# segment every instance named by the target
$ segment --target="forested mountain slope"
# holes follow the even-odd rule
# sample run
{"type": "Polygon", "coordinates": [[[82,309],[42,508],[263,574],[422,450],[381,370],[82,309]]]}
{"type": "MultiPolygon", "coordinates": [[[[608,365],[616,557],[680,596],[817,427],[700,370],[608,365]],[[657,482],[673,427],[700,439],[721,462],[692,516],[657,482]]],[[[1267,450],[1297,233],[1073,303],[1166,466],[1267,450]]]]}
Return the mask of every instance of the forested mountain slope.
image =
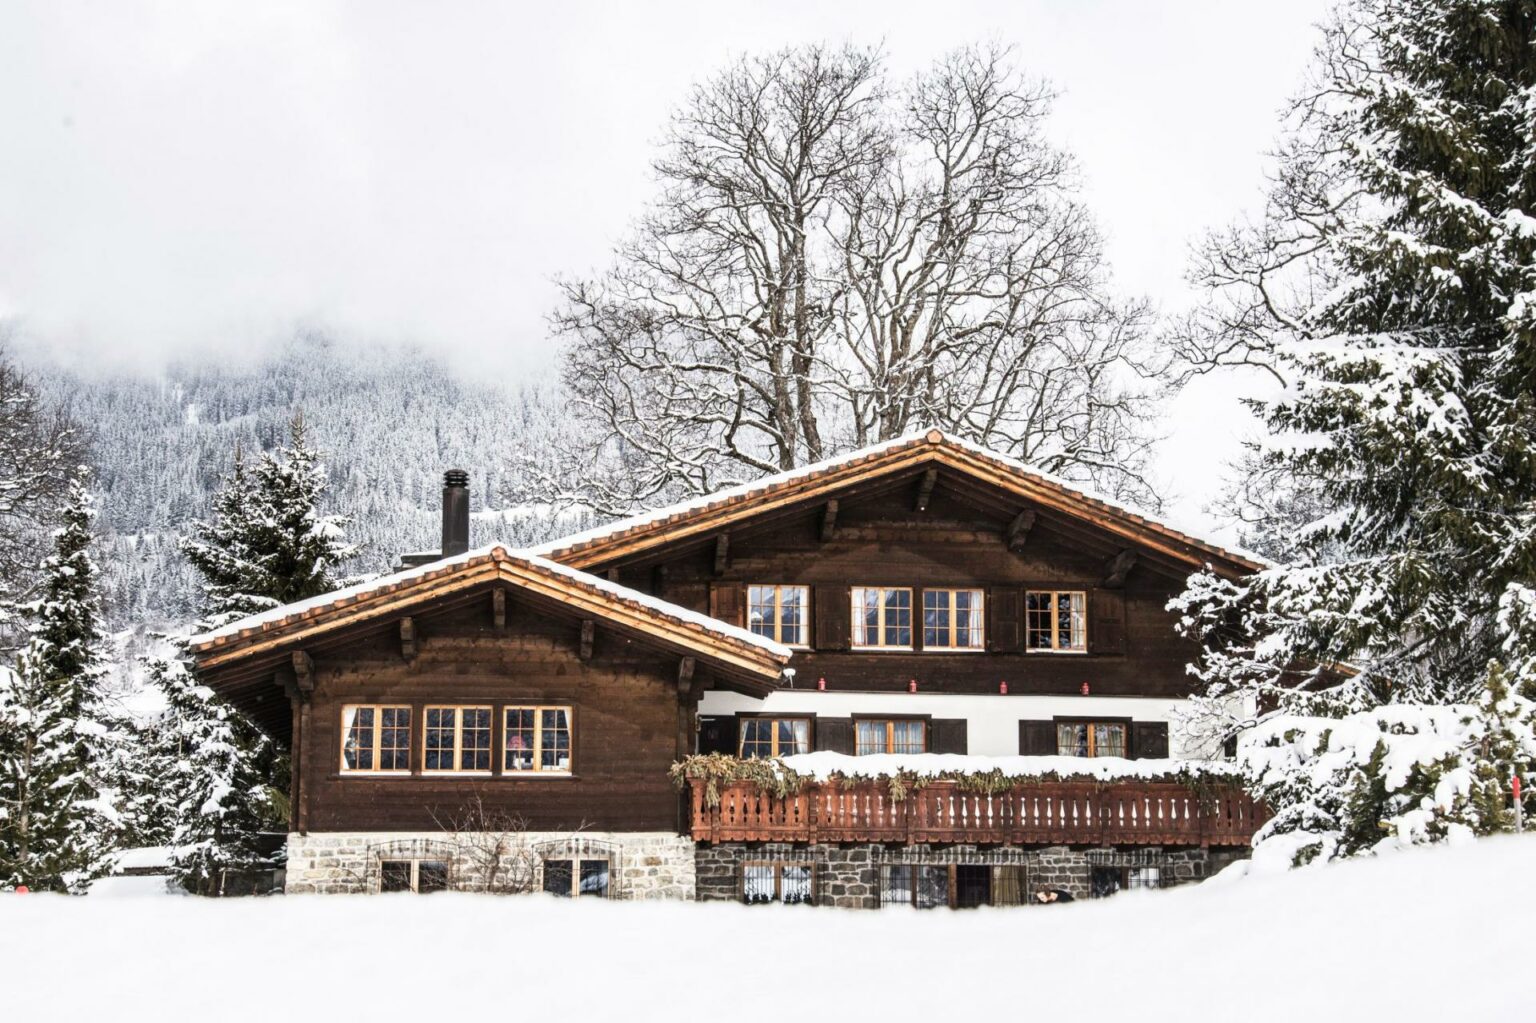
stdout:
{"type": "Polygon", "coordinates": [[[303,413],[310,442],[322,451],[331,483],[328,511],[352,517],[349,536],[364,546],[347,568],[356,574],[386,571],[403,551],[434,549],[438,543],[441,473],[447,466],[468,468],[472,479],[473,542],[528,543],[585,525],[581,515],[536,508],[495,509],[522,452],[533,450],[552,432],[551,404],[537,387],[512,380],[464,382],[439,361],[417,352],[354,345],[306,334],[264,357],[241,364],[182,362],[153,377],[104,376],[46,366],[33,366],[49,394],[90,432],[99,504],[100,558],[111,622],[115,628],[176,623],[195,616],[198,581],[175,548],[186,523],[207,513],[209,498],[230,468],[237,446],[250,453],[283,441],[293,414],[303,413]]]}

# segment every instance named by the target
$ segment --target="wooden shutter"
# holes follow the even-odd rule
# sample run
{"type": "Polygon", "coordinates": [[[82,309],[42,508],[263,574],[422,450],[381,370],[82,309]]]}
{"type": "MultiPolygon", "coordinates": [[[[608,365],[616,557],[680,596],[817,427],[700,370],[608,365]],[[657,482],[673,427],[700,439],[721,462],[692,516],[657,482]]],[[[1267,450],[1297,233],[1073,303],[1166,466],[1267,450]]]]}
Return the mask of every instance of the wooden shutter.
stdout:
{"type": "Polygon", "coordinates": [[[851,623],[850,590],[843,586],[819,586],[814,588],[813,599],[813,613],[815,626],[814,645],[817,650],[847,650],[851,642],[851,623]]]}
{"type": "Polygon", "coordinates": [[[992,587],[987,594],[987,626],[988,649],[995,652],[1017,652],[1021,645],[1022,623],[1022,597],[1020,589],[1009,587],[992,587]]]}
{"type": "Polygon", "coordinates": [[[822,717],[818,715],[814,723],[814,748],[819,751],[823,750],[851,755],[855,753],[855,733],[853,720],[849,718],[822,717]]]}
{"type": "Polygon", "coordinates": [[[1019,725],[1019,754],[1026,756],[1048,756],[1057,754],[1056,726],[1054,721],[1046,720],[1020,720],[1019,725]]]}
{"type": "Polygon", "coordinates": [[[1096,654],[1125,654],[1125,599],[1122,591],[1101,588],[1092,590],[1089,595],[1088,647],[1090,652],[1096,654]]]}
{"type": "Polygon", "coordinates": [[[1167,758],[1169,754],[1169,727],[1167,722],[1134,722],[1131,731],[1131,755],[1132,759],[1157,758],[1167,758]]]}
{"type": "Polygon", "coordinates": [[[968,750],[968,721],[964,719],[931,719],[929,724],[928,751],[932,753],[949,753],[966,754],[968,750]]]}
{"type": "Polygon", "coordinates": [[[723,622],[740,627],[745,626],[745,609],[744,590],[741,584],[732,582],[710,583],[709,592],[709,613],[711,617],[723,622]]]}
{"type": "Polygon", "coordinates": [[[734,755],[738,752],[737,718],[733,716],[701,716],[699,720],[698,753],[722,753],[734,755]]]}

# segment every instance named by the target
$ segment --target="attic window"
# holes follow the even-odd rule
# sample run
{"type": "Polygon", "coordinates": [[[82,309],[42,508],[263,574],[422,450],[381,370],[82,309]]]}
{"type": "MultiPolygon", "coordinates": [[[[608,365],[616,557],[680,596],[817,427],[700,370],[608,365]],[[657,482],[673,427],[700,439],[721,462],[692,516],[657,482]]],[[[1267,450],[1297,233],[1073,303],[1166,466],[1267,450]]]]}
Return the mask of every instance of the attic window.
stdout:
{"type": "Polygon", "coordinates": [[[753,633],[790,646],[803,646],[806,642],[806,610],[808,606],[808,587],[795,585],[753,585],[748,587],[748,623],[753,633]]]}
{"type": "Polygon", "coordinates": [[[852,639],[854,648],[911,650],[912,645],[912,590],[908,588],[887,588],[857,587],[852,589],[853,634],[852,639]]]}
{"type": "Polygon", "coordinates": [[[424,759],[423,770],[430,772],[489,772],[491,768],[491,707],[436,706],[425,708],[424,759]]]}
{"type": "Polygon", "coordinates": [[[1086,652],[1086,593],[1082,591],[1029,591],[1026,595],[1026,646],[1029,651],[1078,653],[1086,652]]]}
{"type": "Polygon", "coordinates": [[[411,709],[407,706],[348,705],[342,710],[342,731],[344,738],[342,747],[341,770],[348,773],[365,773],[408,772],[410,768],[411,709]]]}

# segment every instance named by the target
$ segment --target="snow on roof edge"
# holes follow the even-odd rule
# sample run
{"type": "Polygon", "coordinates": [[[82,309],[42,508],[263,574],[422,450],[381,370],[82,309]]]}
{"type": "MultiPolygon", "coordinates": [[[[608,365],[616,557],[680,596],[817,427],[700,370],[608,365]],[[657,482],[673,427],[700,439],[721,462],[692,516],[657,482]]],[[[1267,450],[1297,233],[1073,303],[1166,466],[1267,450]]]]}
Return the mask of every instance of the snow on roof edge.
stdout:
{"type": "Polygon", "coordinates": [[[1077,496],[1100,504],[1119,514],[1138,519],[1211,550],[1265,567],[1272,563],[1267,558],[1237,546],[1212,542],[1145,510],[1117,502],[1077,483],[934,427],[928,427],[837,456],[617,520],[526,548],[527,553],[547,557],[619,534],[657,524],[678,516],[707,511],[712,507],[820,474],[868,458],[909,447],[938,433],[937,443],[946,443],[1061,488],[1077,496]]]}

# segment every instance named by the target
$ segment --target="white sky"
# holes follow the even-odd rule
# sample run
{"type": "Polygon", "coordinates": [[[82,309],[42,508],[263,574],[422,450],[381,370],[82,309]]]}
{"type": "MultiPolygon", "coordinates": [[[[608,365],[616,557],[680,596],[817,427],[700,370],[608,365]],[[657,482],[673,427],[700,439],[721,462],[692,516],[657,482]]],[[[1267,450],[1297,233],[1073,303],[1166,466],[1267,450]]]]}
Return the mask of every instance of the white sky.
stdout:
{"type": "MultiPolygon", "coordinates": [[[[1281,104],[1299,81],[1327,0],[1014,0],[1010,2],[670,3],[151,3],[6,0],[0,8],[0,315],[12,319],[23,340],[98,366],[152,368],[174,353],[203,350],[236,357],[306,321],[379,339],[419,341],[467,372],[540,373],[550,362],[544,317],[553,303],[552,275],[596,268],[651,191],[651,143],[688,86],[734,54],[808,40],[884,42],[894,72],[905,73],[955,45],[990,37],[1014,46],[1020,67],[1051,80],[1061,92],[1052,134],[1079,157],[1121,289],[1174,309],[1187,298],[1181,277],[1190,240],[1253,203],[1281,104]]],[[[1183,513],[1193,516],[1212,487],[1211,446],[1230,452],[1235,420],[1227,380],[1187,393],[1171,416],[1162,465],[1183,513]]]]}

